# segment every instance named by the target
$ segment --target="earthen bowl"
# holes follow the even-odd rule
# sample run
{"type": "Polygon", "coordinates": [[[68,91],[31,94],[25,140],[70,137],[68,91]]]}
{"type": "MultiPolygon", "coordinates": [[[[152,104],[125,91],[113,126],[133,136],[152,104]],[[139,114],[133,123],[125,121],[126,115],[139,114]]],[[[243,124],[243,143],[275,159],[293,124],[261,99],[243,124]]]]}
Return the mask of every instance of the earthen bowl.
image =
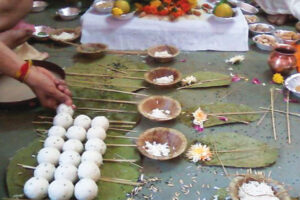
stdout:
{"type": "Polygon", "coordinates": [[[54,41],[56,42],[66,44],[63,42],[71,42],[77,40],[81,35],[81,28],[79,27],[75,28],[66,28],[56,29],[50,32],[52,33],[49,34],[49,38],[54,41]],[[70,39],[64,40],[59,40],[53,37],[53,35],[58,35],[64,32],[70,33],[74,33],[74,37],[70,39]]]}
{"type": "Polygon", "coordinates": [[[160,67],[149,71],[144,74],[145,81],[148,82],[148,83],[158,87],[170,87],[174,86],[179,82],[181,81],[182,77],[181,73],[177,70],[173,68],[165,67],[160,67]],[[169,83],[159,83],[155,82],[155,79],[160,78],[166,76],[170,76],[173,75],[174,79],[175,80],[169,83]]]}
{"type": "Polygon", "coordinates": [[[279,198],[281,200],[290,200],[290,198],[287,191],[281,183],[277,181],[273,180],[262,175],[254,174],[248,174],[241,176],[237,176],[237,177],[233,179],[229,186],[229,193],[232,199],[233,200],[240,200],[238,193],[239,193],[239,188],[245,183],[247,183],[251,181],[264,182],[272,187],[272,189],[274,192],[275,196],[279,198]]]}
{"type": "Polygon", "coordinates": [[[76,49],[78,53],[83,54],[89,56],[95,56],[102,55],[108,47],[107,45],[100,43],[86,43],[88,44],[83,44],[79,45],[76,49]]]}
{"type": "Polygon", "coordinates": [[[141,154],[151,159],[160,160],[169,160],[177,157],[181,155],[186,150],[187,146],[187,140],[185,136],[180,132],[174,129],[167,128],[161,127],[155,127],[157,128],[152,128],[145,131],[145,132],[140,135],[136,143],[137,147],[141,154]],[[154,156],[148,153],[144,148],[145,142],[147,141],[151,143],[156,142],[162,144],[168,143],[168,145],[170,148],[170,152],[168,156],[154,156]]]}
{"type": "Polygon", "coordinates": [[[149,57],[153,58],[156,61],[162,63],[166,63],[171,61],[180,53],[179,49],[173,46],[167,45],[158,45],[160,46],[156,46],[148,48],[147,52],[149,57]],[[167,52],[172,55],[168,57],[163,57],[155,56],[155,52],[161,52],[163,51],[167,51],[167,52]]]}
{"type": "Polygon", "coordinates": [[[179,102],[169,97],[163,96],[152,96],[150,97],[145,99],[140,102],[138,106],[138,110],[144,117],[149,119],[153,121],[160,122],[168,121],[172,120],[176,118],[180,115],[181,111],[181,106],[179,102]],[[157,108],[161,110],[166,110],[170,111],[170,114],[165,118],[160,118],[154,117],[150,115],[152,111],[153,110],[157,108]]]}

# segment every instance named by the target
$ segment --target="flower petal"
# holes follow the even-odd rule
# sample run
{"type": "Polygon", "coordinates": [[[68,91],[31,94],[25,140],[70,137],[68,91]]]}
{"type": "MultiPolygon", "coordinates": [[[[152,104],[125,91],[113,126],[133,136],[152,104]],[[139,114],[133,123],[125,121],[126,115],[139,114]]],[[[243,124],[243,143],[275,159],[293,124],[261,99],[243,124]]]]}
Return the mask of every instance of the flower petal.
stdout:
{"type": "Polygon", "coordinates": [[[253,78],[252,81],[252,83],[257,85],[262,83],[261,82],[258,78],[253,78]]]}

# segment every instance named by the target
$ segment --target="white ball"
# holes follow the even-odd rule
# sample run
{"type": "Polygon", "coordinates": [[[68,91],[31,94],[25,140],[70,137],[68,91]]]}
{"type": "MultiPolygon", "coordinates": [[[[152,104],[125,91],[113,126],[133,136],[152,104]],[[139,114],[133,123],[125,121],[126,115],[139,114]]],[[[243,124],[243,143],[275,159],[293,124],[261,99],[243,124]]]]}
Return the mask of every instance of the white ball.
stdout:
{"type": "Polygon", "coordinates": [[[57,108],[56,110],[57,114],[62,113],[67,113],[72,116],[73,116],[74,112],[73,108],[72,107],[65,104],[60,104],[57,108]]]}
{"type": "Polygon", "coordinates": [[[47,138],[46,139],[44,142],[44,147],[52,147],[58,149],[59,151],[62,150],[63,144],[64,146],[64,141],[61,137],[55,136],[51,136],[47,138]]]}
{"type": "Polygon", "coordinates": [[[61,126],[66,129],[70,127],[72,125],[73,121],[73,120],[72,116],[67,113],[60,113],[58,114],[54,117],[53,122],[54,126],[61,126]]]}
{"type": "Polygon", "coordinates": [[[48,137],[52,136],[56,136],[64,138],[66,133],[66,132],[65,128],[64,128],[60,126],[52,126],[48,131],[48,137]]]}
{"type": "Polygon", "coordinates": [[[66,137],[69,139],[77,139],[81,141],[84,141],[86,138],[86,131],[83,127],[77,126],[72,126],[67,130],[66,137]]]}
{"type": "Polygon", "coordinates": [[[85,179],[81,179],[75,186],[75,195],[76,199],[81,200],[91,200],[95,199],[98,193],[98,187],[96,183],[92,179],[84,178],[85,179]]]}
{"type": "Polygon", "coordinates": [[[91,120],[92,121],[87,115],[80,115],[76,117],[74,121],[74,125],[76,126],[80,126],[86,129],[90,128],[91,124],[91,120]]]}
{"type": "Polygon", "coordinates": [[[77,179],[77,168],[74,166],[70,164],[66,164],[64,165],[59,165],[55,171],[54,178],[55,176],[55,180],[64,179],[66,179],[74,183],[77,179]]]}
{"type": "Polygon", "coordinates": [[[92,128],[88,129],[87,134],[87,139],[98,138],[102,140],[105,140],[106,136],[106,131],[101,127],[90,127],[92,128]]]}
{"type": "Polygon", "coordinates": [[[55,166],[53,164],[49,163],[43,163],[39,164],[35,169],[34,172],[34,176],[37,177],[45,178],[48,182],[49,181],[53,180],[55,170],[55,166]]]}
{"type": "Polygon", "coordinates": [[[88,140],[85,145],[85,148],[88,152],[88,150],[95,151],[96,151],[102,154],[102,155],[106,152],[106,148],[107,148],[105,143],[101,140],[97,138],[93,138],[93,139],[88,140]]]}
{"type": "Polygon", "coordinates": [[[62,153],[59,158],[59,165],[62,165],[69,164],[73,165],[77,167],[79,165],[81,157],[80,156],[77,152],[73,151],[66,151],[62,153]]]}
{"type": "Polygon", "coordinates": [[[85,178],[89,178],[95,181],[98,181],[100,179],[101,175],[99,167],[94,163],[92,162],[83,162],[79,165],[78,170],[78,177],[81,179],[85,178]]]}
{"type": "Polygon", "coordinates": [[[94,127],[102,127],[106,132],[109,127],[109,120],[104,116],[99,116],[95,117],[92,121],[92,122],[91,126],[94,127]]]}
{"type": "Polygon", "coordinates": [[[58,162],[60,156],[60,152],[55,148],[51,147],[45,147],[47,148],[43,148],[38,152],[37,159],[37,160],[39,164],[44,163],[50,163],[54,165],[56,165],[58,162]]]}
{"type": "Polygon", "coordinates": [[[80,140],[74,139],[70,139],[66,141],[63,146],[63,151],[75,151],[80,154],[81,153],[82,153],[84,147],[83,146],[82,142],[80,140]]]}
{"type": "Polygon", "coordinates": [[[103,163],[103,158],[101,154],[99,152],[95,151],[86,151],[82,154],[81,158],[81,162],[87,162],[85,161],[92,162],[94,162],[99,168],[103,163]]]}
{"type": "Polygon", "coordinates": [[[47,192],[49,185],[48,181],[46,179],[39,177],[33,177],[26,181],[26,182],[24,186],[24,194],[30,199],[38,200],[43,199],[47,196],[47,192]]]}
{"type": "Polygon", "coordinates": [[[64,179],[60,179],[52,182],[49,186],[48,191],[48,195],[51,200],[69,200],[73,196],[74,190],[74,186],[71,181],[64,179]]]}

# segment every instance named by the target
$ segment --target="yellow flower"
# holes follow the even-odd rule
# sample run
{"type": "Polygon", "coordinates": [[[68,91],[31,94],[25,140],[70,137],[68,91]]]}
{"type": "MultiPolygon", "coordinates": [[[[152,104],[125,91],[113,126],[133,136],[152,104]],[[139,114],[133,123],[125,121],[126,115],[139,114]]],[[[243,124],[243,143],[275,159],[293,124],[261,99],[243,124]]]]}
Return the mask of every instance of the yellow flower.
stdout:
{"type": "Polygon", "coordinates": [[[192,162],[197,163],[199,161],[207,161],[211,160],[212,154],[209,147],[205,145],[200,144],[202,143],[199,143],[192,145],[187,152],[186,157],[192,161],[192,162]]]}
{"type": "Polygon", "coordinates": [[[277,73],[276,72],[273,76],[272,80],[274,81],[272,82],[279,84],[283,84],[284,80],[283,76],[281,74],[277,73]]]}
{"type": "Polygon", "coordinates": [[[112,14],[115,16],[119,16],[123,14],[123,11],[119,8],[113,8],[112,10],[112,14]]]}
{"type": "Polygon", "coordinates": [[[139,3],[136,3],[134,4],[137,10],[137,11],[141,11],[143,7],[143,5],[139,3]]]}
{"type": "Polygon", "coordinates": [[[188,0],[188,1],[192,8],[195,8],[197,5],[197,0],[188,0]]]}
{"type": "Polygon", "coordinates": [[[150,4],[151,6],[158,7],[162,4],[160,0],[153,0],[155,1],[151,1],[150,4]]]}

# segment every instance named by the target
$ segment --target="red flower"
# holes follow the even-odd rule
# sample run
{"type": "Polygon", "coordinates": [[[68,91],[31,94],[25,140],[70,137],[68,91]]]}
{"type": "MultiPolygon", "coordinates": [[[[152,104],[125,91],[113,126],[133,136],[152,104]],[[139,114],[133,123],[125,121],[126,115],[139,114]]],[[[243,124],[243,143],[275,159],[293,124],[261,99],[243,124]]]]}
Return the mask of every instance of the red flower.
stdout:
{"type": "Polygon", "coordinates": [[[145,12],[148,14],[155,14],[153,15],[158,14],[157,8],[154,6],[148,5],[144,7],[143,10],[145,12]]]}
{"type": "Polygon", "coordinates": [[[165,16],[169,14],[169,12],[168,8],[164,7],[164,8],[159,11],[158,10],[159,15],[165,16]]]}

